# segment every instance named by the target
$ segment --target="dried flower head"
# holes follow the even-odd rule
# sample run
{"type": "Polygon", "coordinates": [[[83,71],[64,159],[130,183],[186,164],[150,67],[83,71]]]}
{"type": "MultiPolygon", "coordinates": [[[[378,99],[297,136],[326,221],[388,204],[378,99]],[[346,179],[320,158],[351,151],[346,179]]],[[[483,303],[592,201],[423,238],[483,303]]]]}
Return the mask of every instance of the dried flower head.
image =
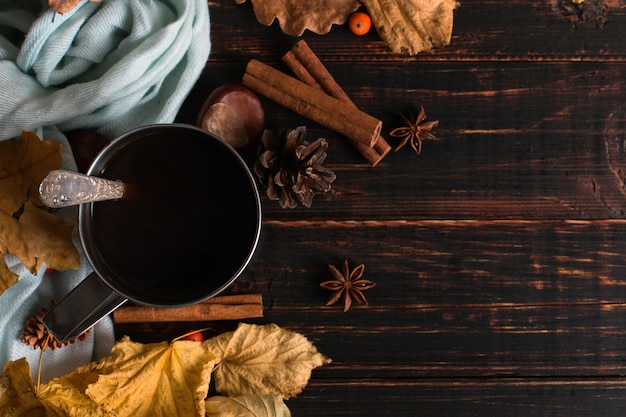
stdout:
{"type": "Polygon", "coordinates": [[[259,149],[259,157],[255,164],[254,169],[260,181],[266,188],[267,196],[272,200],[278,200],[282,208],[296,208],[299,202],[306,207],[310,207],[314,195],[319,192],[328,192],[331,188],[331,184],[336,178],[335,173],[322,165],[326,157],[327,141],[321,138],[311,143],[306,141],[306,129],[303,125],[294,129],[284,131],[277,135],[268,129],[263,132],[259,149]]]}

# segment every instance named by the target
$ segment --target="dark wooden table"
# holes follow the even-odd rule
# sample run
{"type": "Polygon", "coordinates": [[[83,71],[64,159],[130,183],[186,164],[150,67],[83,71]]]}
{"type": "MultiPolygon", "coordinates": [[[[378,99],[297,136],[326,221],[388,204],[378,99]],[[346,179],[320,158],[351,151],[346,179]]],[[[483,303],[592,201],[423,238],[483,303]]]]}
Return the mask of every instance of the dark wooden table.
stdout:
{"type": "MultiPolygon", "coordinates": [[[[294,416],[622,416],[626,411],[626,12],[623,0],[611,0],[603,27],[596,21],[574,23],[561,14],[555,0],[464,0],[456,12],[451,45],[409,58],[392,54],[374,31],[363,37],[353,36],[345,26],[336,26],[324,37],[307,32],[303,37],[359,107],[383,121],[384,135],[401,124],[399,113],[417,112],[424,105],[429,118],[441,121],[435,132],[442,140],[425,142],[421,156],[407,147],[389,154],[377,167],[370,167],[343,137],[263,98],[269,130],[306,126],[310,139],[325,137],[330,143],[326,165],[338,175],[330,194],[315,197],[311,208],[283,209],[263,196],[263,229],[259,248],[250,266],[228,293],[263,293],[265,317],[247,322],[272,323],[306,335],[333,363],[315,370],[305,391],[287,403],[294,416]],[[318,286],[330,277],[327,264],[339,265],[345,260],[366,265],[365,277],[378,284],[366,293],[370,304],[343,313],[340,305],[325,307],[329,293],[318,286]]],[[[280,58],[298,39],[283,34],[276,24],[268,28],[257,23],[250,2],[238,6],[233,0],[210,1],[212,52],[203,74],[180,113],[179,121],[193,123],[202,101],[218,84],[240,82],[247,62],[254,57],[287,72],[280,58]]],[[[235,327],[236,322],[116,325],[116,337],[127,334],[140,342],[156,341],[208,324],[218,332],[235,327]]],[[[243,154],[252,165],[255,151],[243,154]]]]}

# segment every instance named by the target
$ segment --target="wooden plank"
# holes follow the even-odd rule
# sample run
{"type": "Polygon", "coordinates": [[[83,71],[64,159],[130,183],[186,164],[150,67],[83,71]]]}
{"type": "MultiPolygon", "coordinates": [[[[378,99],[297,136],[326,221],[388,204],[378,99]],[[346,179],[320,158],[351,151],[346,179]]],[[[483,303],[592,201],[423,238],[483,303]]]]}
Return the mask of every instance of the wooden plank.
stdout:
{"type": "Polygon", "coordinates": [[[514,416],[560,416],[565,417],[588,416],[622,416],[626,410],[626,388],[624,378],[614,378],[530,379],[514,379],[507,380],[486,378],[464,379],[401,380],[384,382],[373,379],[324,381],[320,383],[315,377],[305,391],[297,397],[286,402],[294,416],[316,416],[322,414],[336,416],[366,415],[371,416],[514,416]]]}
{"type": "Polygon", "coordinates": [[[347,317],[320,313],[313,310],[299,310],[307,319],[296,322],[271,310],[267,319],[280,316],[282,326],[299,332],[314,340],[318,349],[334,361],[320,372],[326,378],[346,379],[375,377],[381,380],[436,378],[477,378],[487,376],[502,378],[579,377],[612,377],[623,376],[626,368],[622,360],[626,352],[623,346],[625,305],[614,306],[474,306],[397,308],[392,311],[380,308],[356,309],[347,317]]]}
{"type": "Polygon", "coordinates": [[[329,275],[327,264],[339,265],[346,258],[354,265],[366,263],[366,276],[380,284],[370,297],[382,297],[374,305],[390,308],[408,303],[465,305],[499,303],[525,304],[530,303],[550,304],[599,302],[618,303],[626,301],[626,255],[622,249],[626,224],[623,220],[579,221],[384,221],[288,221],[265,220],[258,250],[240,285],[250,291],[263,293],[266,303],[284,306],[319,305],[321,295],[326,293],[315,285],[329,275]],[[388,280],[394,285],[384,285],[388,280]]]}

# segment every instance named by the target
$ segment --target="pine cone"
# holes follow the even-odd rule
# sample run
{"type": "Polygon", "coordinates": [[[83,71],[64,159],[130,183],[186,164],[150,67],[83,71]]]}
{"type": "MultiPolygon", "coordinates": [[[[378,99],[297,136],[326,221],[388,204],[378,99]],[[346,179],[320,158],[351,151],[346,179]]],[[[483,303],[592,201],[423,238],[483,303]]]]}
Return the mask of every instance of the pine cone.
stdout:
{"type": "Polygon", "coordinates": [[[306,129],[303,125],[294,129],[286,130],[277,135],[267,129],[263,132],[259,149],[259,157],[255,164],[254,169],[260,181],[266,188],[267,196],[272,200],[278,200],[282,208],[294,208],[300,203],[307,207],[311,206],[313,197],[316,192],[329,192],[331,184],[336,178],[335,173],[321,165],[327,156],[326,151],[328,144],[322,137],[309,144],[306,140],[306,129]]]}
{"type": "Polygon", "coordinates": [[[76,338],[61,344],[53,335],[49,333],[47,329],[41,320],[42,318],[56,303],[52,301],[49,309],[41,308],[36,315],[28,318],[22,333],[21,341],[35,349],[42,349],[44,352],[48,347],[54,350],[54,349],[76,343],[76,341],[84,341],[90,330],[88,330],[76,338]]]}

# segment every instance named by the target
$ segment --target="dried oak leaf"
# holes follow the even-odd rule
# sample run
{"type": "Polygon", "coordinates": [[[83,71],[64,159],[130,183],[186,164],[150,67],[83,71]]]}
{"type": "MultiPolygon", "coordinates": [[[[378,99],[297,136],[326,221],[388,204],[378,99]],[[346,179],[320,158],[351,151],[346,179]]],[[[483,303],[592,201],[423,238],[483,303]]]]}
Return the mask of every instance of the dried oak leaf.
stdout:
{"type": "Polygon", "coordinates": [[[204,401],[208,393],[208,388],[214,363],[214,355],[201,343],[190,341],[181,341],[146,344],[136,343],[125,337],[113,347],[111,355],[101,360],[84,366],[58,380],[85,390],[86,395],[106,411],[117,417],[138,417],[205,416],[204,401]]]}
{"type": "Polygon", "coordinates": [[[60,271],[78,268],[80,264],[79,254],[72,242],[72,232],[74,225],[43,209],[38,194],[39,183],[48,172],[61,167],[61,145],[50,141],[41,141],[33,132],[24,132],[20,140],[5,140],[0,143],[0,294],[17,282],[18,276],[9,269],[4,259],[4,254],[11,254],[17,257],[30,272],[35,273],[45,263],[50,267],[60,271]]]}
{"type": "Polygon", "coordinates": [[[329,358],[322,355],[303,335],[283,329],[274,324],[262,325],[242,324],[234,331],[221,334],[204,342],[208,348],[218,359],[214,374],[216,389],[220,394],[232,397],[246,394],[269,395],[279,395],[286,399],[299,394],[307,384],[313,369],[331,362],[329,358]]]}
{"type": "MultiPolygon", "coordinates": [[[[262,24],[270,26],[277,18],[281,29],[286,35],[299,36],[307,29],[317,34],[327,34],[334,23],[340,25],[346,22],[350,14],[361,6],[361,2],[357,0],[310,0],[306,1],[296,0],[251,0],[257,20],[262,24]]],[[[242,4],[247,0],[235,0],[237,4],[242,4]]]]}
{"type": "Polygon", "coordinates": [[[236,397],[216,396],[212,396],[206,400],[206,417],[212,417],[235,416],[272,417],[291,417],[291,413],[281,397],[277,395],[263,395],[250,394],[236,397]]]}
{"type": "Polygon", "coordinates": [[[41,386],[38,390],[31,378],[30,366],[24,357],[16,361],[6,362],[3,372],[0,376],[0,415],[4,416],[47,417],[112,417],[83,393],[71,386],[61,385],[52,381],[41,386]]]}
{"type": "Polygon", "coordinates": [[[414,55],[423,51],[429,51],[436,47],[441,47],[450,43],[453,25],[453,12],[460,4],[455,0],[361,0],[371,17],[373,24],[381,37],[395,54],[414,55]]]}

